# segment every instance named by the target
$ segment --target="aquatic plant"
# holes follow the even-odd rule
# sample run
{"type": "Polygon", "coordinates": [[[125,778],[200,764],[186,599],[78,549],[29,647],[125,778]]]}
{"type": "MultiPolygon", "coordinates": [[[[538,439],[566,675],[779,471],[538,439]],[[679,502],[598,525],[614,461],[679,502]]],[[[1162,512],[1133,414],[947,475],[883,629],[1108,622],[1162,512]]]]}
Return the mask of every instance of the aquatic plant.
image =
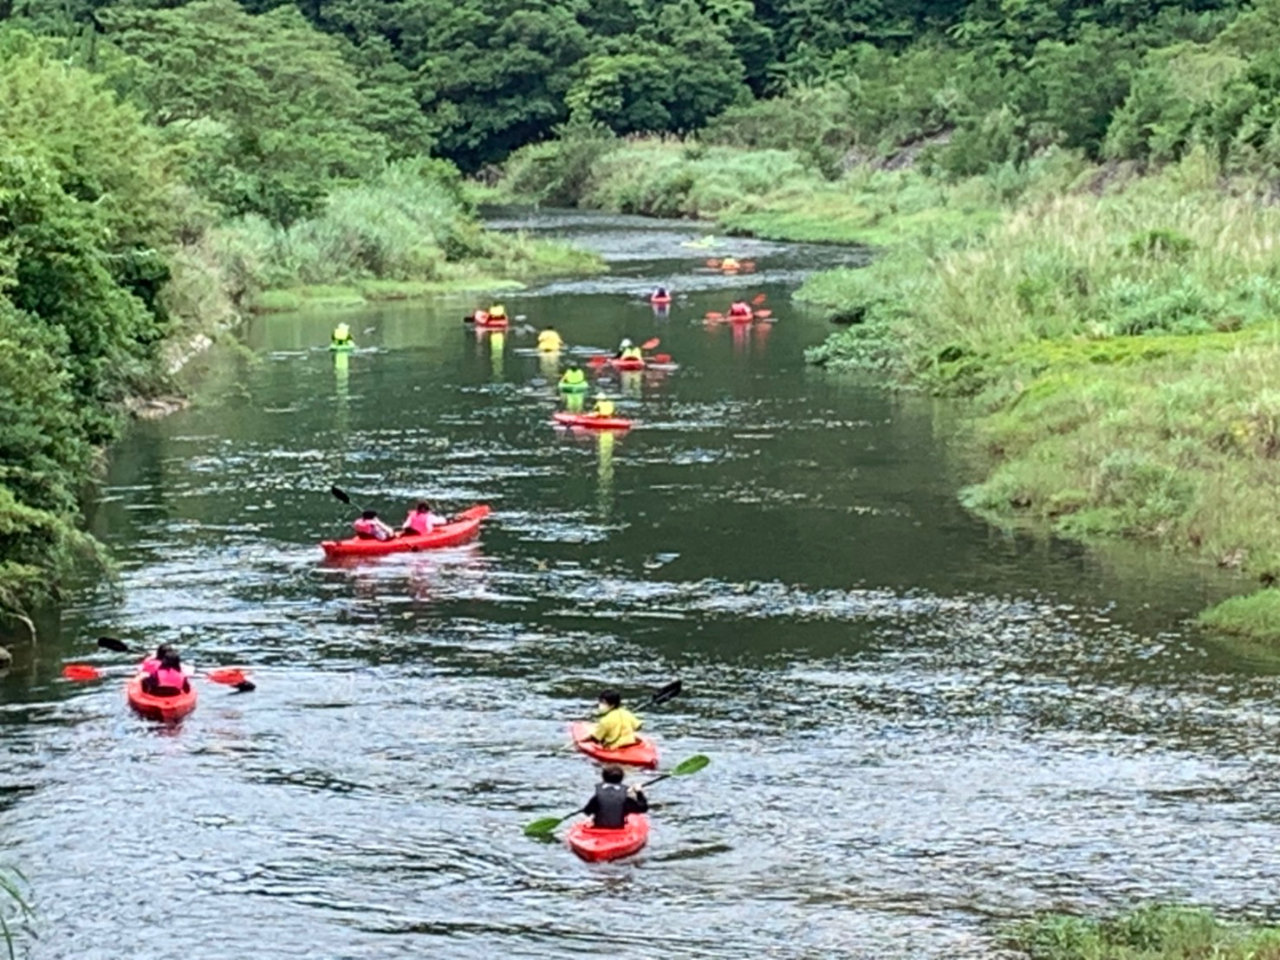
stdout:
{"type": "Polygon", "coordinates": [[[1015,925],[1007,931],[1007,942],[1033,960],[1197,960],[1211,956],[1217,960],[1258,960],[1280,956],[1280,928],[1234,924],[1218,919],[1209,910],[1173,905],[1156,905],[1142,907],[1109,919],[1097,920],[1062,914],[1046,914],[1015,925]]]}
{"type": "Polygon", "coordinates": [[[14,931],[12,925],[15,920],[27,921],[35,915],[23,892],[27,879],[14,867],[0,866],[0,936],[4,939],[11,960],[16,960],[14,931]],[[10,909],[5,909],[5,900],[10,905],[10,909]]]}

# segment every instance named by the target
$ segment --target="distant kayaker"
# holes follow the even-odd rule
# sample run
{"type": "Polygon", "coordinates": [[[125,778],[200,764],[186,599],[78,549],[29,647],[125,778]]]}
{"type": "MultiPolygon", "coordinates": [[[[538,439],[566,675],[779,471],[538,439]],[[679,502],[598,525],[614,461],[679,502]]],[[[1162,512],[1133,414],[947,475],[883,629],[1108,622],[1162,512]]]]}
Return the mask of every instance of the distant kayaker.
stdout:
{"type": "Polygon", "coordinates": [[[593,412],[594,416],[607,417],[613,417],[615,410],[615,406],[612,400],[602,394],[596,396],[593,412]]]}
{"type": "Polygon", "coordinates": [[[548,353],[558,352],[563,348],[564,343],[561,337],[555,329],[550,326],[538,333],[537,348],[539,352],[548,353]]]}
{"type": "Polygon", "coordinates": [[[584,390],[587,383],[585,373],[575,362],[566,369],[559,381],[559,389],[571,392],[584,390]]]}
{"type": "Polygon", "coordinates": [[[670,300],[670,295],[666,287],[659,286],[652,295],[652,299],[657,300],[670,300]]]}
{"type": "Polygon", "coordinates": [[[430,533],[437,525],[447,523],[447,519],[433,513],[427,501],[419,501],[415,507],[408,513],[402,528],[402,535],[411,536],[424,536],[430,533]]]}
{"type": "Polygon", "coordinates": [[[353,522],[353,527],[359,539],[375,539],[381,541],[389,540],[395,537],[395,531],[388,525],[378,518],[377,512],[373,510],[365,510],[360,518],[353,522]]]}
{"type": "Polygon", "coordinates": [[[744,301],[739,301],[732,304],[729,312],[731,316],[752,316],[752,307],[744,301]]]}
{"type": "Polygon", "coordinates": [[[621,341],[618,353],[616,355],[616,359],[627,360],[643,360],[643,353],[641,348],[633,345],[630,339],[625,338],[621,341]]]}
{"type": "Polygon", "coordinates": [[[175,652],[173,647],[167,643],[161,643],[153,656],[146,659],[141,663],[139,668],[142,673],[154,676],[159,669],[164,658],[170,653],[175,652]]]}
{"type": "Polygon", "coordinates": [[[647,799],[639,787],[628,788],[623,785],[624,775],[622,768],[615,765],[605,766],[602,772],[602,782],[596,786],[595,792],[584,807],[583,812],[593,818],[593,826],[598,829],[622,829],[628,814],[644,814],[649,808],[647,799]]]}
{"type": "Polygon", "coordinates": [[[141,682],[142,692],[159,697],[175,697],[190,691],[189,681],[183,671],[178,653],[170,647],[165,652],[154,672],[144,672],[141,682]]]}
{"type": "Polygon", "coordinates": [[[507,319],[504,305],[500,304],[493,304],[487,312],[487,318],[491,321],[507,319]]]}
{"type": "Polygon", "coordinates": [[[636,731],[642,727],[642,721],[622,706],[620,694],[616,690],[608,689],[600,693],[597,706],[598,719],[589,738],[598,742],[606,748],[615,749],[630,746],[637,743],[636,731]]]}
{"type": "Polygon", "coordinates": [[[352,345],[353,341],[351,335],[349,325],[345,323],[339,323],[332,332],[331,339],[331,344],[335,346],[341,346],[352,345]]]}

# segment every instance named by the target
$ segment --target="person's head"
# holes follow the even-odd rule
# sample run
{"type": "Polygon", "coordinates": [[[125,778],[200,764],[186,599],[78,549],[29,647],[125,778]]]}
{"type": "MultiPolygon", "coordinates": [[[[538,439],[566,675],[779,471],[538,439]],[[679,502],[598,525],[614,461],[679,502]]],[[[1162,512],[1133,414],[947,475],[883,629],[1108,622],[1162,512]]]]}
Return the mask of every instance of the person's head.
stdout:
{"type": "Polygon", "coordinates": [[[545,328],[544,332],[549,333],[556,333],[554,326],[549,325],[545,328]]]}
{"type": "Polygon", "coordinates": [[[626,349],[632,347],[632,340],[625,338],[621,342],[621,348],[626,349]]]}
{"type": "Polygon", "coordinates": [[[163,669],[170,670],[181,670],[181,663],[179,655],[173,648],[169,648],[166,653],[161,659],[160,665],[163,669]]]}
{"type": "Polygon", "coordinates": [[[430,508],[429,504],[425,501],[420,501],[416,504],[415,511],[418,513],[425,513],[429,512],[430,508]]]}
{"type": "Polygon", "coordinates": [[[166,656],[175,652],[173,647],[168,643],[161,643],[157,648],[154,659],[158,661],[163,661],[166,656]]]}
{"type": "Polygon", "coordinates": [[[603,768],[602,773],[602,778],[605,783],[614,784],[622,784],[624,777],[624,772],[620,766],[614,765],[610,765],[603,768]]]}
{"type": "Polygon", "coordinates": [[[367,520],[372,520],[377,519],[377,512],[374,510],[364,510],[362,513],[362,519],[367,520]]]}
{"type": "Polygon", "coordinates": [[[605,689],[599,694],[598,701],[603,712],[621,706],[621,698],[618,692],[612,689],[605,689]]]}

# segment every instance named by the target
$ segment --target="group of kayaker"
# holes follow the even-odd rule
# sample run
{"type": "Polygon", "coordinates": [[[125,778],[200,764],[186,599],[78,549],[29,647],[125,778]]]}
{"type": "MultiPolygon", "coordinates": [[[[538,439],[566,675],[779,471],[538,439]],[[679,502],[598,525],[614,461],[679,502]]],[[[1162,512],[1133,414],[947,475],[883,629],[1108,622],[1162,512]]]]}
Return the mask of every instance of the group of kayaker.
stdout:
{"type": "MultiPolygon", "coordinates": [[[[624,787],[624,773],[621,767],[615,764],[604,766],[601,782],[583,808],[583,812],[592,818],[594,829],[623,829],[628,815],[648,812],[648,802],[643,792],[637,787],[624,787]]],[[[634,745],[639,742],[636,733],[644,723],[623,706],[620,695],[613,689],[600,692],[597,707],[598,718],[587,738],[610,750],[615,750],[634,745]]]]}
{"type": "Polygon", "coordinates": [[[143,660],[139,667],[142,690],[149,695],[157,697],[177,697],[190,692],[190,683],[182,668],[180,657],[175,648],[165,642],[159,646],[153,656],[143,660]]]}
{"type": "Polygon", "coordinates": [[[431,533],[436,525],[447,523],[448,519],[435,514],[426,501],[419,501],[408,513],[399,531],[395,530],[378,517],[377,510],[364,510],[359,518],[352,523],[357,538],[385,541],[398,537],[425,536],[431,533]]]}

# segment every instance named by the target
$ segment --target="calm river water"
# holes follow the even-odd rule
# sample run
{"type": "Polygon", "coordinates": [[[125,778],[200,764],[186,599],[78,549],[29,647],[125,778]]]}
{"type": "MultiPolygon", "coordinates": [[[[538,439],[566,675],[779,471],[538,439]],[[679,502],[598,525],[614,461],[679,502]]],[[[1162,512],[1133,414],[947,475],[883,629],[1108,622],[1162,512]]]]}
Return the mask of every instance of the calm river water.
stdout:
{"type": "Polygon", "coordinates": [[[117,448],[90,522],[121,562],[118,580],[77,588],[34,652],[19,645],[14,672],[0,682],[0,859],[27,871],[38,910],[32,958],[423,957],[972,957],[992,955],[1003,923],[1041,909],[1114,910],[1145,899],[1191,899],[1237,914],[1266,915],[1280,871],[1276,669],[1215,646],[1184,623],[1223,583],[1157,557],[1103,559],[1072,545],[1003,535],[961,511],[955,498],[969,471],[949,407],[805,367],[801,353],[829,330],[787,300],[808,268],[857,259],[857,252],[746,241],[693,249],[694,226],[604,216],[539,214],[524,224],[601,249],[612,273],[504,297],[509,312],[557,327],[576,348],[658,337],[680,368],[605,382],[637,427],[626,436],[570,436],[550,426],[556,372],[533,353],[530,334],[477,335],[459,321],[476,298],[256,319],[246,333],[252,354],[215,353],[193,409],[133,428],[117,448]],[[562,846],[525,839],[522,824],[579,805],[597,778],[592,764],[566,747],[565,727],[608,684],[636,697],[680,676],[685,695],[646,716],[667,763],[705,752],[713,764],[700,775],[655,786],[651,844],[630,861],[587,866],[562,846]],[[199,709],[178,728],[164,729],[130,715],[118,680],[72,685],[58,678],[64,661],[121,664],[92,644],[103,633],[145,645],[176,640],[195,665],[248,664],[259,689],[245,696],[206,686],[199,709]],[[324,564],[317,541],[344,533],[351,515],[325,492],[334,481],[395,520],[421,495],[453,510],[484,501],[495,511],[475,544],[345,566],[324,564]],[[703,324],[702,314],[764,291],[778,322],[739,329],[703,324]],[[759,272],[730,278],[698,269],[704,257],[729,253],[755,258],[759,272]],[[362,352],[337,360],[321,348],[338,318],[352,324],[362,352]],[[668,315],[656,315],[644,297],[660,281],[679,293],[668,315]]]}

